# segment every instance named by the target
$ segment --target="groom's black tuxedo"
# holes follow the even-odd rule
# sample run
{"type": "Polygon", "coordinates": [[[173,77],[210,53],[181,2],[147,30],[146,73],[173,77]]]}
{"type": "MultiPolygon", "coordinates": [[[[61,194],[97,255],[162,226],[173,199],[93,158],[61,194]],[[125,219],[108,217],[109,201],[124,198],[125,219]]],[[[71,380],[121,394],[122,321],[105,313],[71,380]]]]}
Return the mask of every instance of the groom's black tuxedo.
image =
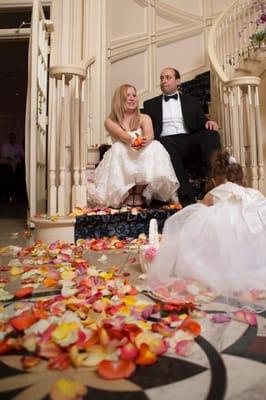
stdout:
{"type": "Polygon", "coordinates": [[[161,142],[169,153],[176,175],[180,183],[179,196],[181,201],[186,202],[193,201],[192,187],[189,182],[187,171],[193,169],[200,169],[199,165],[204,163],[206,168],[209,162],[212,152],[220,148],[220,140],[219,133],[215,131],[211,131],[205,128],[205,124],[207,120],[197,98],[187,95],[179,94],[184,123],[188,133],[166,136],[161,137],[163,122],[163,106],[162,108],[163,95],[158,96],[148,100],[143,103],[142,113],[147,114],[151,117],[153,124],[155,138],[161,142]]]}
{"type": "MultiPolygon", "coordinates": [[[[205,124],[207,120],[199,103],[196,98],[188,95],[179,94],[184,122],[186,129],[191,133],[197,132],[201,130],[205,130],[205,124]]],[[[142,112],[149,115],[151,117],[153,124],[155,139],[159,140],[161,134],[162,128],[163,117],[162,112],[162,103],[163,95],[160,95],[144,102],[142,112]]]]}

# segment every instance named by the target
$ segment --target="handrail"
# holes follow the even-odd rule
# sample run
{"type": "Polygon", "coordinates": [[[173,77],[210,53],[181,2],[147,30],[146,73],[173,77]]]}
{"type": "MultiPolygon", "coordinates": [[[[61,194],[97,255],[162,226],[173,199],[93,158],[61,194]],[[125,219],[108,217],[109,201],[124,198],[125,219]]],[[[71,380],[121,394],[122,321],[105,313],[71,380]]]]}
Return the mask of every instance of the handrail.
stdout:
{"type": "Polygon", "coordinates": [[[84,62],[84,65],[85,69],[89,68],[91,65],[95,63],[96,59],[96,57],[92,57],[90,58],[86,61],[82,61],[83,64],[84,62]]]}
{"type": "Polygon", "coordinates": [[[76,75],[80,76],[80,78],[84,79],[86,78],[87,70],[96,60],[96,58],[95,57],[91,57],[86,61],[82,60],[79,64],[62,64],[54,65],[49,68],[49,73],[51,77],[57,77],[59,80],[62,75],[63,74],[67,76],[71,76],[76,75]]]}
{"type": "Polygon", "coordinates": [[[249,185],[264,191],[264,171],[263,136],[262,132],[259,89],[261,81],[259,74],[252,71],[249,66],[250,75],[245,74],[245,62],[251,61],[250,54],[256,59],[250,40],[253,34],[257,32],[258,22],[261,17],[261,5],[266,4],[266,0],[259,3],[253,0],[235,0],[215,21],[209,33],[207,48],[211,66],[212,91],[211,114],[219,122],[221,129],[220,131],[223,145],[230,149],[243,168],[249,185]]]}
{"type": "Polygon", "coordinates": [[[207,46],[210,63],[219,79],[224,84],[230,85],[233,82],[235,78],[230,76],[230,70],[235,71],[233,69],[242,57],[247,57],[252,47],[250,43],[250,36],[256,29],[256,20],[260,15],[259,4],[249,0],[235,0],[232,4],[223,11],[218,17],[211,28],[209,33],[207,46]],[[217,44],[219,44],[219,48],[217,51],[217,44]],[[229,68],[229,76],[227,72],[229,68]]]}
{"type": "Polygon", "coordinates": [[[235,0],[233,4],[232,4],[227,8],[222,13],[216,20],[212,26],[209,33],[208,37],[208,41],[207,45],[208,53],[211,65],[212,65],[220,79],[223,83],[228,83],[229,79],[224,72],[219,63],[216,53],[214,45],[214,33],[216,32],[217,28],[228,14],[229,14],[230,10],[233,9],[238,2],[238,0],[235,0]]]}

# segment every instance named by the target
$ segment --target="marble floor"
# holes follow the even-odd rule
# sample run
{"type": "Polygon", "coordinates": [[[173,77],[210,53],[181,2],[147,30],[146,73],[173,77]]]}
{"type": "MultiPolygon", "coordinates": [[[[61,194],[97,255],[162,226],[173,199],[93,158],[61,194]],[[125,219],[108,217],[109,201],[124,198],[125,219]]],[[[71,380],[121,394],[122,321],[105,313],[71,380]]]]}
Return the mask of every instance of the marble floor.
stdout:
{"type": "MultiPolygon", "coordinates": [[[[196,338],[192,353],[186,357],[166,353],[156,364],[144,367],[138,367],[135,373],[127,380],[104,382],[93,378],[89,384],[89,391],[84,399],[111,400],[172,400],[177,399],[200,400],[262,400],[266,399],[266,301],[261,301],[261,306],[265,308],[257,317],[257,325],[251,326],[235,320],[224,323],[213,323],[212,314],[219,312],[223,313],[225,308],[222,297],[212,302],[201,307],[208,315],[200,320],[202,331],[200,336],[196,338]]],[[[5,363],[5,357],[0,357],[0,398],[4,400],[8,399],[23,400],[50,399],[46,387],[49,383],[48,375],[33,379],[33,373],[27,372],[25,388],[18,387],[17,381],[22,377],[23,371],[19,370],[14,358],[9,357],[9,361],[5,363]],[[9,388],[2,392],[4,385],[9,388]]],[[[34,240],[34,231],[32,238],[25,238],[22,233],[27,229],[26,222],[26,209],[24,204],[0,203],[0,248],[7,245],[20,246],[24,247],[34,240]]],[[[128,255],[118,250],[103,252],[106,256],[104,267],[107,271],[111,266],[116,265],[123,268],[123,272],[128,274],[129,282],[137,286],[143,282],[138,278],[141,273],[138,261],[133,265],[127,265],[128,255]]],[[[91,251],[88,255],[91,264],[104,268],[103,264],[100,260],[102,253],[91,251]]],[[[79,376],[79,371],[75,370],[75,376],[79,376]]],[[[62,371],[63,375],[70,372],[62,371]]],[[[57,370],[51,373],[58,374],[57,370]]]]}

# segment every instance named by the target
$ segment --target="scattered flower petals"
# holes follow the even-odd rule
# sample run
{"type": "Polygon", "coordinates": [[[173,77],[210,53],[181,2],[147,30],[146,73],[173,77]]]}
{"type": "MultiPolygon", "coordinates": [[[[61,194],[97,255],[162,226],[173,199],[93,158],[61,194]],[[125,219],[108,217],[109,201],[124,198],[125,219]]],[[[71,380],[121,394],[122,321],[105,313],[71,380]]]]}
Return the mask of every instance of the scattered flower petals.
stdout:
{"type": "Polygon", "coordinates": [[[216,323],[222,323],[229,322],[231,320],[230,316],[226,315],[228,314],[216,313],[218,314],[213,314],[212,319],[213,322],[216,323]]]}
{"type": "Polygon", "coordinates": [[[235,319],[238,321],[246,323],[252,326],[257,325],[257,317],[255,312],[243,310],[238,310],[232,313],[234,319],[235,319]]]}
{"type": "Polygon", "coordinates": [[[106,361],[106,360],[101,362],[98,366],[97,370],[100,376],[106,379],[111,379],[109,380],[127,378],[133,374],[135,370],[136,366],[132,361],[128,360],[110,361],[106,361]]]}
{"type": "Polygon", "coordinates": [[[23,298],[24,297],[29,296],[31,295],[33,291],[33,287],[27,286],[29,287],[25,287],[20,289],[15,292],[15,297],[19,298],[23,298]]]}
{"type": "Polygon", "coordinates": [[[84,384],[78,381],[63,378],[59,380],[53,385],[53,386],[50,392],[50,394],[51,400],[75,400],[82,399],[87,393],[87,389],[84,384]]]}
{"type": "Polygon", "coordinates": [[[181,356],[187,356],[191,354],[191,350],[194,342],[191,340],[182,340],[178,342],[175,348],[176,355],[177,354],[181,356]]]}

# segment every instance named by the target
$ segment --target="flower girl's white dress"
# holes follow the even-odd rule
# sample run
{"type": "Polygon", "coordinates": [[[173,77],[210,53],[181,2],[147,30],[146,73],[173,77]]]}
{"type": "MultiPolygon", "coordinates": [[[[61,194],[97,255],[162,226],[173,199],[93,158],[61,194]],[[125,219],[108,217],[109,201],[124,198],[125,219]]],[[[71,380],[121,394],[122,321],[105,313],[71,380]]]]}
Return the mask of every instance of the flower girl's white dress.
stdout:
{"type": "MultiPolygon", "coordinates": [[[[104,155],[103,159],[95,171],[94,183],[88,183],[88,201],[100,206],[104,206],[119,207],[123,201],[129,195],[128,191],[137,184],[145,184],[147,185],[143,193],[143,196],[148,204],[153,198],[163,201],[177,201],[176,193],[179,186],[168,152],[165,149],[158,141],[154,140],[149,144],[138,150],[136,150],[130,146],[118,141],[114,142],[111,147],[104,155]]],[[[142,132],[139,128],[137,131],[129,132],[133,137],[142,132]]]]}
{"type": "Polygon", "coordinates": [[[240,186],[230,181],[215,188],[210,192],[214,197],[214,205],[209,206],[199,203],[186,207],[169,218],[165,223],[160,250],[150,268],[146,283],[148,288],[152,290],[159,286],[172,284],[178,278],[193,278],[214,290],[226,295],[230,292],[249,291],[253,289],[266,290],[266,198],[257,190],[240,186]]]}

